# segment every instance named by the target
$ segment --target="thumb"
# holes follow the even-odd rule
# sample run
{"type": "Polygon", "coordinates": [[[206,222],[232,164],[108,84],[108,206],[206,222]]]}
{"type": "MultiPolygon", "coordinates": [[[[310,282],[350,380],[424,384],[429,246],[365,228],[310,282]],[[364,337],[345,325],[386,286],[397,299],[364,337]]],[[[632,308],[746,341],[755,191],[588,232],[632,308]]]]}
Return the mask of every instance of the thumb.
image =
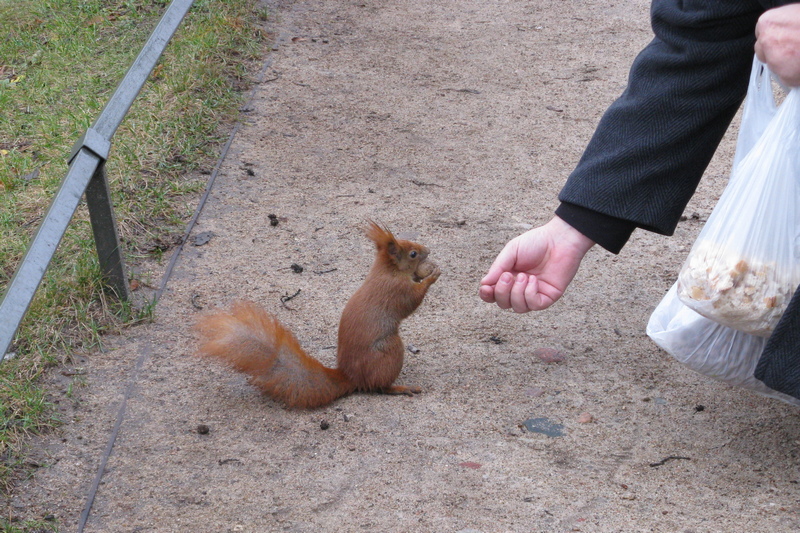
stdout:
{"type": "Polygon", "coordinates": [[[517,239],[513,239],[512,241],[508,242],[499,254],[484,277],[481,281],[481,285],[495,285],[503,273],[512,271],[516,263],[517,247],[518,249],[517,239]]]}

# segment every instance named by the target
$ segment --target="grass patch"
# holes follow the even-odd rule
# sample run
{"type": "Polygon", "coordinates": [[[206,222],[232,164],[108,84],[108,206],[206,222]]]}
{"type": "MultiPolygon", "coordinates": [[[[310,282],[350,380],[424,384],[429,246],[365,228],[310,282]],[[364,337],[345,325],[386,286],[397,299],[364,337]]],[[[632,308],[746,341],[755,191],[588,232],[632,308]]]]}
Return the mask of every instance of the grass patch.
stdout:
{"type": "MultiPolygon", "coordinates": [[[[68,167],[66,160],[74,143],[99,114],[163,13],[167,1],[123,0],[0,0],[0,295],[4,292],[68,167]]],[[[201,174],[212,167],[228,129],[221,127],[235,118],[249,82],[248,69],[261,55],[265,39],[257,24],[265,15],[254,0],[196,0],[112,141],[112,149],[106,169],[129,265],[161,254],[181,234],[206,180],[201,174]]],[[[118,303],[103,290],[86,208],[82,204],[71,223],[11,348],[18,356],[0,366],[0,488],[6,484],[26,437],[56,423],[36,380],[45,367],[60,363],[77,349],[90,349],[100,343],[103,333],[149,318],[153,306],[136,307],[118,303]]]]}
{"type": "Polygon", "coordinates": [[[19,523],[15,523],[0,518],[0,533],[42,533],[58,531],[58,527],[55,521],[49,516],[47,519],[26,521],[19,523]]]}

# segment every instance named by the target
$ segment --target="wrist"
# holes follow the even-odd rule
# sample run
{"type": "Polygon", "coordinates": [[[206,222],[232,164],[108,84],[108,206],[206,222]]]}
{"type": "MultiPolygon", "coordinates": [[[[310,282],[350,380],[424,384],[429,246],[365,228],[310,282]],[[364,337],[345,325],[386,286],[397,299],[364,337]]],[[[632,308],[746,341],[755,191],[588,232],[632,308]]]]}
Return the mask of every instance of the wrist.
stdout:
{"type": "Polygon", "coordinates": [[[553,236],[554,240],[558,240],[560,244],[570,246],[584,255],[596,244],[593,240],[568,223],[557,215],[547,224],[552,226],[554,231],[553,236]]]}
{"type": "Polygon", "coordinates": [[[589,239],[612,253],[617,254],[627,242],[635,228],[635,224],[629,221],[611,216],[568,202],[562,201],[554,214],[589,239]]]}

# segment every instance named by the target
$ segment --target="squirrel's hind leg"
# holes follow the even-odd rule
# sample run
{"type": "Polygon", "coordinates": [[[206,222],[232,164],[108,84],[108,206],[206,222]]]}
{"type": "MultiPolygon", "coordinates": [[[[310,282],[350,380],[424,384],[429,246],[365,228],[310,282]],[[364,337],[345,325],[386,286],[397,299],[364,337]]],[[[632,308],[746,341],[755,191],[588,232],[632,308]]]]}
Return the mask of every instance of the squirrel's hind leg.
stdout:
{"type": "Polygon", "coordinates": [[[421,393],[423,390],[419,387],[413,386],[404,386],[392,385],[387,387],[383,387],[376,390],[376,392],[383,394],[394,395],[403,395],[412,396],[421,393]]]}

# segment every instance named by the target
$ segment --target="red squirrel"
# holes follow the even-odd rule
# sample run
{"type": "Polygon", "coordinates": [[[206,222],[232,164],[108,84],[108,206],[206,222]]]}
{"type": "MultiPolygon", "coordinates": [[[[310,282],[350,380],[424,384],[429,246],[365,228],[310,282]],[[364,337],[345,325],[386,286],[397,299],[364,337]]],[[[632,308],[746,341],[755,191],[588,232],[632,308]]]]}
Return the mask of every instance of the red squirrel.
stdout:
{"type": "Polygon", "coordinates": [[[357,391],[412,395],[422,391],[417,387],[392,385],[403,367],[404,347],[398,331],[401,321],[411,315],[422,302],[429,288],[440,276],[440,267],[427,259],[430,251],[425,246],[406,240],[397,239],[390,231],[370,221],[366,234],[376,245],[375,260],[364,282],[347,303],[342,313],[338,331],[337,368],[327,368],[304,351],[293,334],[281,325],[275,317],[252,302],[242,301],[234,303],[228,311],[218,311],[200,319],[196,327],[201,336],[200,355],[218,358],[251,377],[250,382],[268,396],[290,407],[315,408],[357,391]]]}

